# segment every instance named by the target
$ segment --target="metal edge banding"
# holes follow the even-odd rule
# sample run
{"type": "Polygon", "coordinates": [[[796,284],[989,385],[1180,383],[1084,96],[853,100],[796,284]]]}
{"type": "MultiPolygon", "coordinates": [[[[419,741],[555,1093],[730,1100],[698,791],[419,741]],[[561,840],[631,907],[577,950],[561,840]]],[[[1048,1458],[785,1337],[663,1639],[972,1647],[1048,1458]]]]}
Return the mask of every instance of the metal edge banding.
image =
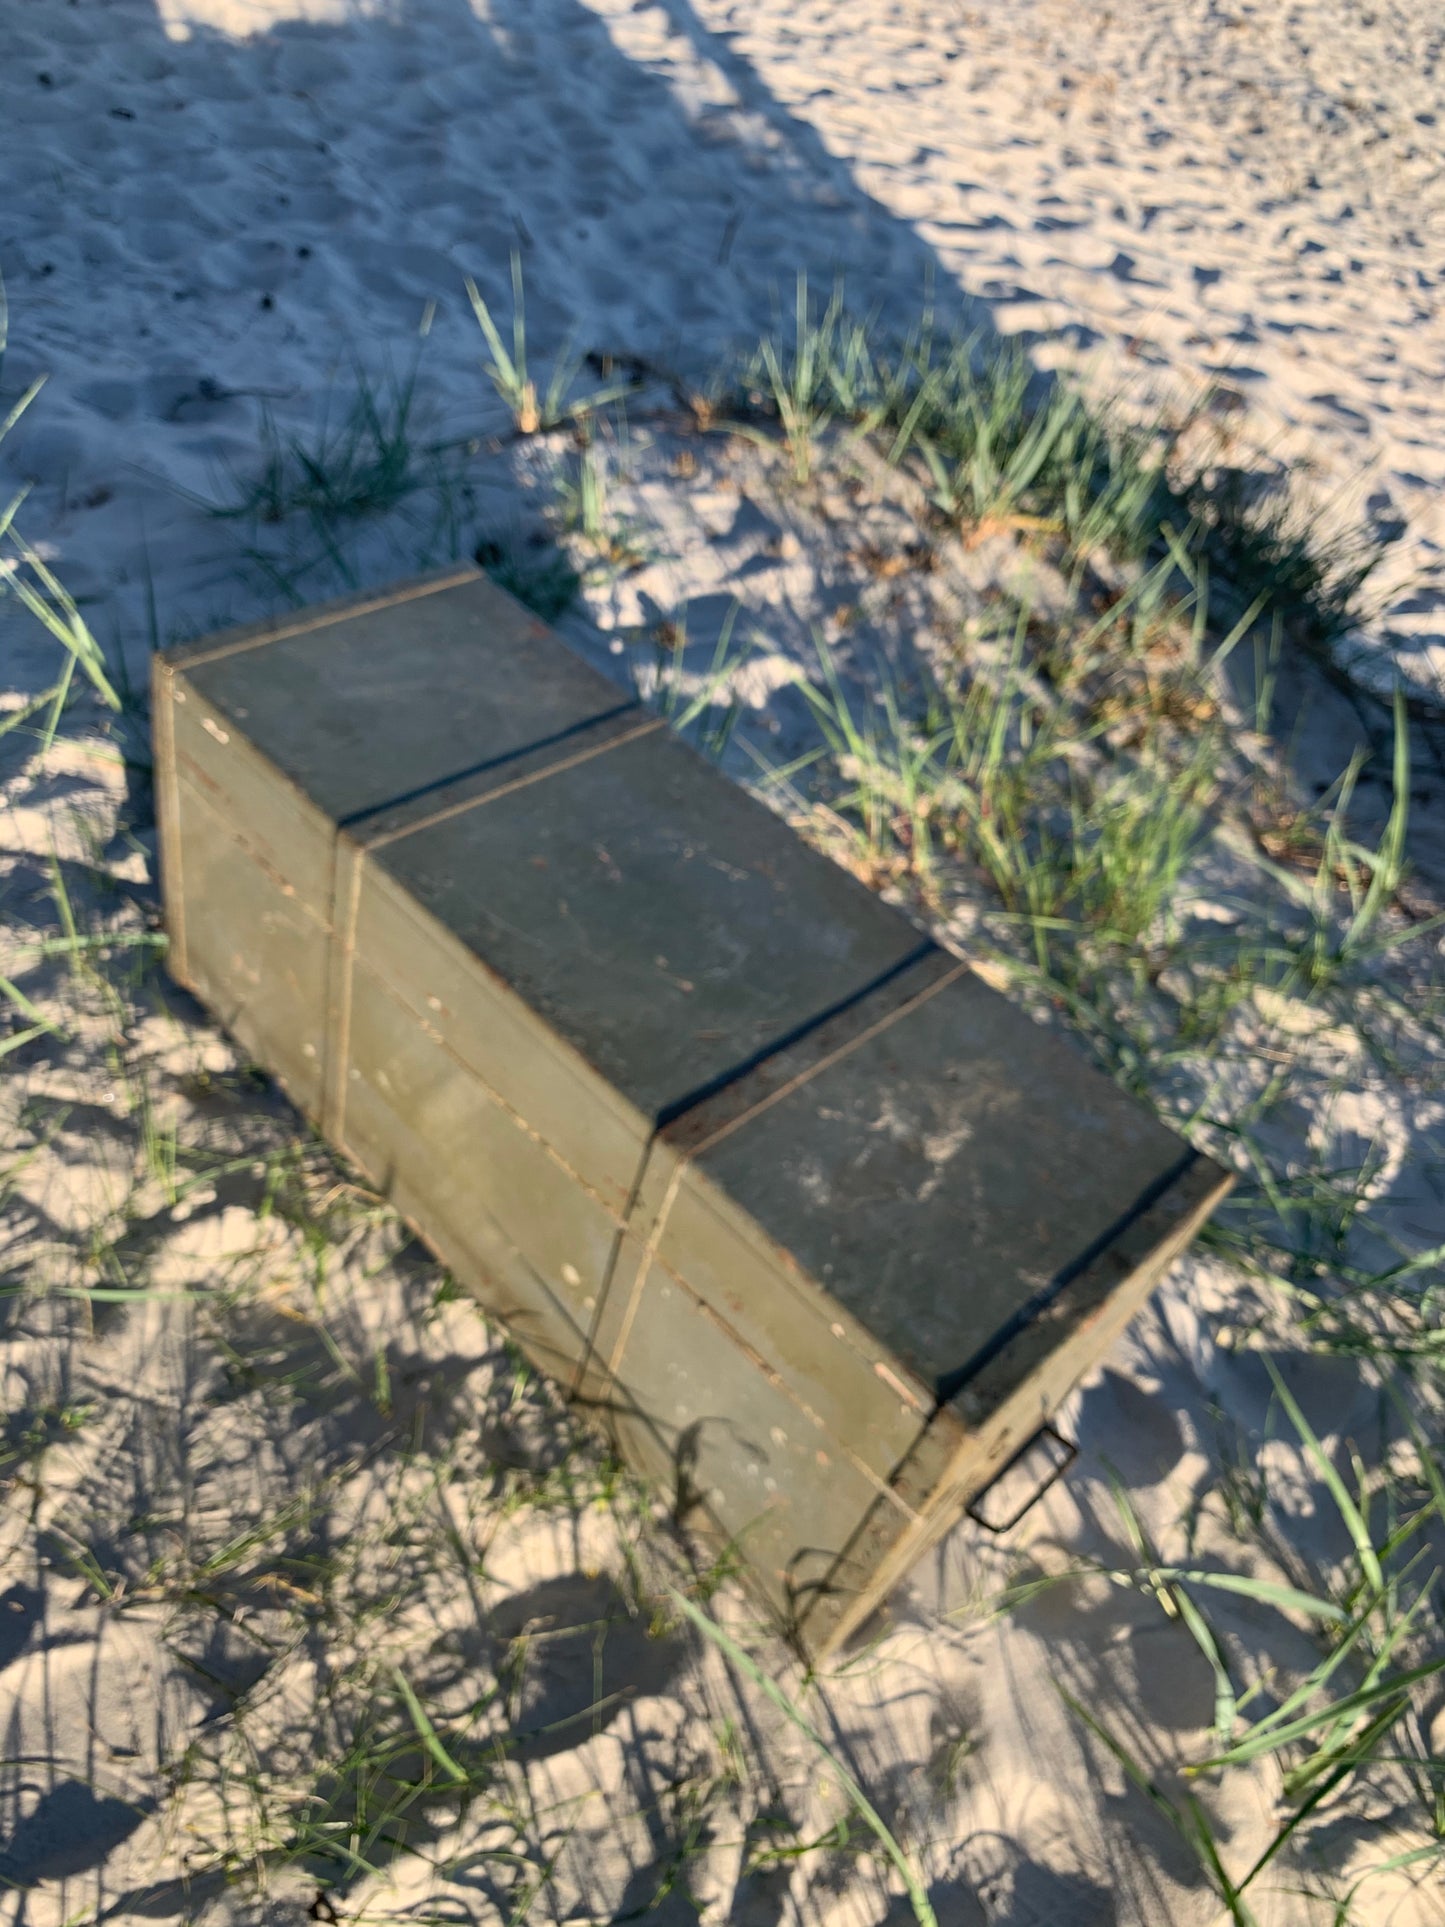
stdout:
{"type": "MultiPolygon", "coordinates": [[[[694,1146],[700,1155],[765,1106],[762,1100],[787,1094],[922,1003],[959,975],[959,959],[928,937],[900,963],[880,973],[860,991],[835,1004],[696,1092],[689,1111],[669,1107],[656,1135],[673,1158],[687,1157],[694,1146]],[[879,1013],[861,1035],[852,1027],[867,1018],[871,1009],[879,1013]]],[[[693,1206],[749,1249],[750,1262],[766,1266],[780,1289],[829,1327],[830,1338],[841,1341],[859,1365],[884,1383],[912,1413],[926,1420],[936,1403],[931,1386],[896,1357],[868,1328],[758,1223],[746,1207],[699,1168],[693,1192],[693,1206]]],[[[659,1246],[658,1264],[701,1301],[711,1303],[663,1257],[659,1246]]]]}
{"type": "MultiPolygon", "coordinates": [[[[789,1096],[918,1009],[957,980],[970,966],[962,960],[912,997],[894,1007],[823,1056],[731,1118],[683,1154],[683,1162],[691,1163],[744,1125],[789,1096]]],[[[887,985],[887,977],[868,987],[870,996],[887,985]]],[[[928,948],[921,948],[919,954],[908,960],[910,967],[928,955],[928,948]]],[[[835,1013],[825,1011],[818,1020],[820,1024],[835,1013]]],[[[796,1033],[786,1043],[796,1044],[801,1039],[796,1033]]]]}
{"type": "MultiPolygon", "coordinates": [[[[1075,1278],[1076,1296],[1094,1299],[1084,1318],[1102,1329],[1102,1342],[1071,1372],[1062,1390],[1040,1386],[1061,1353],[1056,1346],[1008,1386],[985,1422],[995,1436],[984,1446],[980,1427],[940,1404],[933,1423],[949,1415],[966,1428],[917,1525],[907,1528],[889,1544],[864,1587],[854,1590],[835,1623],[808,1649],[819,1662],[836,1652],[902,1582],[919,1557],[950,1530],[967,1502],[984,1488],[1036,1426],[1100,1360],[1121,1330],[1181,1257],[1217,1205],[1235,1184],[1234,1176],[1198,1154],[1175,1180],[1175,1187],[1211,1168],[1218,1177],[1187,1202],[1177,1221],[1112,1284],[1105,1275],[1105,1265],[1117,1247],[1110,1244],[1075,1278]]],[[[1035,1327],[1026,1324],[978,1373],[1004,1375],[1011,1352],[1029,1339],[1035,1327]]],[[[829,1580],[846,1565],[853,1546],[848,1547],[826,1577],[800,1621],[800,1636],[805,1639],[808,1619],[829,1592],[829,1580]]],[[[1125,1239],[1170,1197],[1167,1190],[1123,1229],[1125,1239]]],[[[867,1530],[873,1513],[860,1526],[854,1546],[867,1530]]],[[[895,1476],[907,1467],[906,1457],[895,1476]]]]}
{"type": "Polygon", "coordinates": [[[516,793],[660,731],[667,726],[662,718],[651,717],[633,729],[606,739],[476,795],[460,799],[394,829],[380,832],[363,841],[368,854],[390,847],[406,838],[516,793]]]}
{"type": "Polygon", "coordinates": [[[630,1339],[647,1277],[656,1259],[666,1221],[687,1168],[688,1160],[680,1158],[675,1161],[665,1193],[643,1247],[632,1283],[620,1326],[604,1368],[606,1383],[618,1384],[620,1365],[630,1339]]]}
{"type": "MultiPolygon", "coordinates": [[[[737,1241],[746,1251],[746,1262],[766,1268],[775,1297],[787,1299],[817,1319],[820,1328],[827,1327],[829,1345],[836,1343],[857,1366],[881,1385],[898,1406],[926,1426],[936,1409],[928,1386],[876,1337],[858,1316],[815,1280],[804,1263],[760,1226],[743,1205],[704,1177],[692,1194],[691,1205],[708,1226],[737,1241]]],[[[661,1242],[653,1264],[706,1308],[708,1317],[732,1330],[732,1320],[662,1253],[661,1242]]],[[[736,1343],[751,1353],[752,1343],[738,1334],[736,1343]]]]}
{"type": "Polygon", "coordinates": [[[173,703],[179,699],[174,667],[160,655],[155,656],[152,669],[152,728],[154,755],[159,866],[163,916],[167,937],[167,968],[176,981],[189,988],[183,877],[180,836],[178,773],[175,752],[173,703]]]}
{"type": "MultiPolygon", "coordinates": [[[[929,1511],[918,1512],[902,1494],[833,1432],[750,1345],[746,1345],[710,1304],[703,1300],[673,1268],[658,1261],[659,1268],[680,1288],[696,1312],[717,1330],[722,1341],[733,1346],[801,1419],[812,1426],[871,1492],[859,1529],[875,1516],[879,1506],[889,1508],[898,1518],[899,1536],[910,1540],[928,1524],[929,1511]]],[[[593,1414],[622,1414],[645,1428],[668,1458],[673,1456],[656,1421],[619,1377],[604,1371],[597,1385],[576,1401],[593,1414]]],[[[706,1497],[696,1500],[713,1538],[723,1544],[738,1544],[762,1513],[735,1529],[729,1529],[706,1497]]],[[[778,1605],[754,1568],[745,1562],[740,1576],[776,1620],[779,1616],[778,1605]]],[[[784,1568],[778,1573],[790,1605],[782,1617],[785,1628],[797,1634],[796,1586],[784,1568]]],[[[814,1593],[826,1584],[846,1551],[833,1555],[821,1581],[806,1590],[814,1593]]],[[[826,1549],[799,1545],[793,1558],[826,1549]]],[[[920,1420],[919,1444],[927,1434],[927,1420],[920,1420]]],[[[645,1259],[638,1272],[641,1277],[650,1267],[645,1259]]],[[[674,1490],[673,1503],[678,1499],[680,1488],[674,1490]]],[[[847,1545],[856,1543],[857,1531],[847,1545]]]]}
{"type": "Polygon", "coordinates": [[[407,603],[475,581],[488,579],[481,570],[470,566],[365,599],[350,598],[326,606],[288,624],[266,626],[262,633],[245,634],[207,649],[183,645],[174,653],[178,666],[184,671],[271,645],[276,642],[330,628],[348,620],[407,603]]]}
{"type": "MultiPolygon", "coordinates": [[[[604,1315],[631,1225],[639,1205],[644,1185],[660,1136],[655,1127],[645,1141],[614,1237],[586,1335],[585,1344],[567,1389],[567,1398],[583,1402],[590,1395],[586,1391],[588,1376],[598,1364],[598,1340],[604,1315]]],[[[602,1390],[607,1390],[614,1381],[609,1370],[602,1366],[602,1390]]]]}
{"type": "Polygon", "coordinates": [[[462,783],[491,774],[579,738],[624,715],[642,712],[643,705],[635,699],[620,702],[612,708],[560,728],[548,736],[498,754],[472,766],[436,778],[409,791],[337,819],[342,831],[355,831],[367,822],[405,808],[429,796],[438,796],[462,783]]]}
{"type": "Polygon", "coordinates": [[[933,956],[944,954],[931,937],[923,937],[905,956],[876,974],[872,979],[794,1026],[792,1030],[772,1039],[712,1079],[665,1106],[655,1119],[655,1131],[659,1134],[794,1047],[801,1045],[819,1030],[846,1016],[933,956]]]}

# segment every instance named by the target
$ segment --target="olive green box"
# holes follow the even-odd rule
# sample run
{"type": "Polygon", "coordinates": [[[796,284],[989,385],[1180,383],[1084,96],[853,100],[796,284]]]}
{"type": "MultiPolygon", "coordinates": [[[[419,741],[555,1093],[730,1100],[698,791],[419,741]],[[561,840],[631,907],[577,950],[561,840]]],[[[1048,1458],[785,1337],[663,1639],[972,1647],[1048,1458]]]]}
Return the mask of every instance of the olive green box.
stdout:
{"type": "Polygon", "coordinates": [[[156,659],[154,723],[170,966],[562,1387],[606,1425],[628,1463],[669,1488],[677,1515],[735,1546],[754,1585],[815,1655],[853,1631],[1091,1369],[1228,1187],[1230,1178],[733,784],[485,578],[464,569],[175,650],[156,659]]]}

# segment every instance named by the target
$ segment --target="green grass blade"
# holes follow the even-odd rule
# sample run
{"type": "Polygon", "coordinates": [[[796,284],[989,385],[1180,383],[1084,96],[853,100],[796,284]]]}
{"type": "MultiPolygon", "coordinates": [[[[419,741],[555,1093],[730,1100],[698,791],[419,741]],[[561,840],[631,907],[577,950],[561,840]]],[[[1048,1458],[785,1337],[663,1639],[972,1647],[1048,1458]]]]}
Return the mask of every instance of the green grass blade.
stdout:
{"type": "Polygon", "coordinates": [[[0,1042],[0,1060],[42,1035],[51,1034],[59,1034],[51,1024],[39,1024],[14,1033],[0,1042]]]}
{"type": "MultiPolygon", "coordinates": [[[[11,431],[44,386],[47,376],[43,374],[35,378],[0,423],[0,442],[11,431]]],[[[6,527],[15,507],[24,497],[26,490],[17,497],[5,519],[6,527]]],[[[0,354],[3,354],[3,342],[0,342],[0,354]]]]}
{"type": "Polygon", "coordinates": [[[1364,1712],[1391,1698],[1402,1698],[1412,1685],[1445,1675],[1445,1656],[1392,1675],[1368,1688],[1363,1688],[1328,1706],[1265,1732],[1256,1727],[1233,1746],[1190,1769],[1194,1774],[1214,1770],[1227,1765],[1241,1764],[1292,1743],[1358,1712],[1364,1712]]]}
{"type": "Polygon", "coordinates": [[[1151,1576],[1168,1582],[1207,1587],[1236,1594],[1286,1610],[1292,1610],[1314,1619],[1345,1623],[1349,1616],[1345,1609],[1333,1601],[1326,1601],[1297,1588],[1236,1574],[1191,1569],[1164,1567],[1151,1572],[1151,1576]]]}
{"type": "Polygon", "coordinates": [[[919,1927],[938,1927],[938,1919],[917,1874],[904,1851],[855,1778],[839,1760],[796,1705],[719,1624],[681,1594],[668,1587],[669,1597],[680,1612],[741,1672],[752,1681],[819,1753],[839,1780],[853,1806],[878,1839],[903,1880],[919,1927]]]}
{"type": "Polygon", "coordinates": [[[1155,1806],[1193,1850],[1206,1869],[1237,1927],[1256,1927],[1256,1919],[1222,1865],[1212,1832],[1198,1802],[1191,1798],[1183,1811],[1158,1787],[1148,1772],[1091,1712],[1061,1686],[1055,1686],[1067,1706],[1119,1764],[1132,1784],[1155,1806]]]}
{"type": "Polygon", "coordinates": [[[9,576],[9,584],[30,612],[73,656],[85,672],[99,696],[113,711],[121,709],[121,701],[106,673],[100,648],[77,606],[34,547],[12,529],[8,532],[22,563],[28,567],[42,586],[40,591],[18,571],[9,576]]]}
{"type": "Polygon", "coordinates": [[[1377,851],[1369,858],[1370,880],[1363,899],[1344,936],[1342,947],[1347,953],[1363,940],[1393,897],[1402,879],[1408,826],[1410,767],[1409,730],[1403,691],[1397,687],[1394,697],[1393,797],[1390,815],[1377,851]]]}
{"type": "MultiPolygon", "coordinates": [[[[34,1028],[29,1034],[49,1033],[63,1038],[67,1035],[63,1028],[46,1018],[44,1014],[13,981],[0,974],[0,995],[14,1005],[24,1017],[28,1018],[34,1028]]],[[[5,1049],[15,1049],[20,1040],[12,1038],[6,1042],[5,1049]]]]}
{"type": "Polygon", "coordinates": [[[1215,1682],[1215,1732],[1219,1741],[1227,1744],[1233,1732],[1237,1713],[1237,1696],[1226,1664],[1212,1629],[1184,1587],[1173,1587],[1172,1594],[1180,1616],[1212,1670],[1215,1682]]]}
{"type": "Polygon", "coordinates": [[[465,1784],[470,1776],[445,1748],[434,1726],[406,1677],[398,1666],[392,1665],[390,1671],[424,1747],[433,1760],[457,1782],[465,1784]]]}
{"type": "Polygon", "coordinates": [[[1246,1737],[1263,1739],[1287,1725],[1308,1702],[1325,1687],[1366,1634],[1370,1622],[1380,1603],[1381,1595],[1375,1593],[1345,1629],[1327,1658],[1269,1714],[1254,1724],[1246,1737]]]}
{"type": "Polygon", "coordinates": [[[1373,1590],[1380,1593],[1384,1588],[1384,1577],[1367,1523],[1336,1469],[1280,1375],[1272,1359],[1266,1356],[1264,1360],[1278,1397],[1331,1495],[1355,1546],[1362,1572],[1373,1590]]]}

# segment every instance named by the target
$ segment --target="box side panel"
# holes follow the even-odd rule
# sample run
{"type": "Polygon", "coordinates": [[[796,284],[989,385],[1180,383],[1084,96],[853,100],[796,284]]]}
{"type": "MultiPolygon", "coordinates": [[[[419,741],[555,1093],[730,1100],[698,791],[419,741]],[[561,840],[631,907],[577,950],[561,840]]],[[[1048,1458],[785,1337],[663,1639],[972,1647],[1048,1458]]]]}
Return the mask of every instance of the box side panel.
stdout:
{"type": "Polygon", "coordinates": [[[918,1521],[900,1533],[894,1518],[877,1506],[820,1593],[802,1631],[811,1652],[820,1657],[840,1646],[885,1600],[915,1562],[956,1523],[966,1505],[993,1480],[1108,1351],[1232,1185],[1233,1178],[1201,1157],[1169,1192],[1078,1279],[1052,1315],[1030,1325],[996,1355],[935,1419],[930,1454],[936,1468],[946,1446],[948,1463],[932,1475],[929,1496],[917,1503],[918,1521]]]}
{"type": "Polygon", "coordinates": [[[453,1056],[435,1030],[358,959],[352,982],[350,1048],[343,1142],[346,1151],[439,1245],[464,1256],[464,1283],[511,1326],[532,1355],[551,1374],[566,1383],[581,1358],[587,1332],[622,1226],[531,1129],[453,1056]],[[508,1257],[503,1271],[492,1274],[499,1252],[508,1257]]]}
{"type": "Polygon", "coordinates": [[[421,1197],[406,1178],[397,1178],[389,1198],[397,1212],[468,1293],[485,1316],[495,1319],[541,1374],[557,1383],[564,1377],[576,1338],[565,1308],[553,1300],[544,1281],[537,1276],[527,1258],[479,1208],[467,1212],[462,1236],[430,1211],[429,1200],[421,1197]]]}
{"type": "Polygon", "coordinates": [[[383,872],[367,861],[362,870],[354,933],[354,953],[417,1012],[455,1058],[554,1149],[563,1162],[583,1177],[609,1212],[625,1214],[647,1138],[647,1122],[556,1037],[511,991],[383,872]]]}
{"type": "MultiPolygon", "coordinates": [[[[763,1597],[790,1624],[797,1620],[860,1527],[879,1491],[836,1447],[828,1434],[688,1291],[655,1267],[645,1277],[619,1373],[598,1407],[623,1458],[670,1493],[679,1523],[707,1526],[711,1536],[739,1552],[763,1597]]],[[[630,1240],[618,1273],[628,1277],[643,1254],[630,1240]]]]}
{"type": "MultiPolygon", "coordinates": [[[[911,1447],[932,1408],[932,1399],[843,1307],[833,1304],[802,1274],[787,1254],[770,1245],[760,1232],[720,1197],[694,1167],[683,1171],[664,1223],[655,1237],[656,1262],[720,1316],[750,1351],[766,1359],[797,1403],[815,1414],[834,1439],[844,1440],[880,1478],[887,1479],[911,1447]]],[[[609,1302],[608,1315],[615,1321],[622,1307],[609,1302]]]]}
{"type": "Polygon", "coordinates": [[[267,860],[238,836],[233,817],[218,810],[212,796],[194,787],[184,766],[177,781],[169,863],[180,882],[180,896],[169,899],[168,910],[179,904],[185,931],[183,958],[177,973],[257,1062],[274,1071],[298,1107],[312,1120],[320,1116],[325,1039],[329,930],[326,920],[267,860]]]}

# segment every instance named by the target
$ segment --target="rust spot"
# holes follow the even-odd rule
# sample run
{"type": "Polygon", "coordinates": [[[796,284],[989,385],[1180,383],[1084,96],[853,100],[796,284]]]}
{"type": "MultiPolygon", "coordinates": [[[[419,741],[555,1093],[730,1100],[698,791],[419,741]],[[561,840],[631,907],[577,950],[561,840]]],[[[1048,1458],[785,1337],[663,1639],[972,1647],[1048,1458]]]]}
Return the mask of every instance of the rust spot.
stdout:
{"type": "Polygon", "coordinates": [[[922,1406],[910,1389],[891,1369],[887,1364],[880,1360],[875,1362],[874,1369],[876,1375],[905,1402],[905,1409],[923,1410],[922,1406]]]}

